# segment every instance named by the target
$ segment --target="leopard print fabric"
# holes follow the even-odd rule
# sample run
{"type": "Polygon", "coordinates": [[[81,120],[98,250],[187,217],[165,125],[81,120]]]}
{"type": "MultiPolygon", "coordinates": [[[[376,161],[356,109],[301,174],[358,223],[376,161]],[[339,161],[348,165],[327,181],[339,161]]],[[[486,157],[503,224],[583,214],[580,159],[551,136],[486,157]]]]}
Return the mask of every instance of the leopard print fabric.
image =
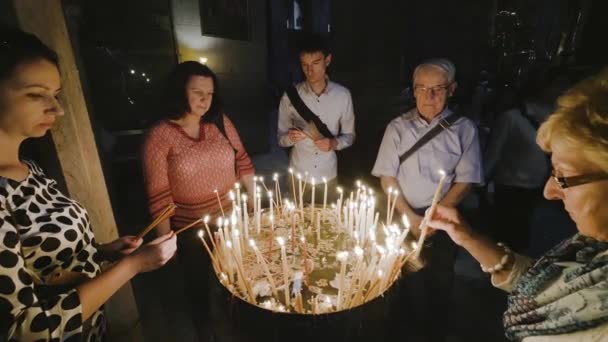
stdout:
{"type": "Polygon", "coordinates": [[[57,190],[55,181],[46,178],[42,170],[28,161],[29,173],[25,180],[20,182],[0,177],[0,340],[17,341],[102,341],[105,326],[102,308],[86,322],[87,329],[83,329],[82,310],[79,296],[74,286],[51,287],[45,286],[53,274],[60,270],[82,273],[91,278],[101,273],[100,256],[96,247],[87,212],[80,204],[65,196],[57,190]]]}

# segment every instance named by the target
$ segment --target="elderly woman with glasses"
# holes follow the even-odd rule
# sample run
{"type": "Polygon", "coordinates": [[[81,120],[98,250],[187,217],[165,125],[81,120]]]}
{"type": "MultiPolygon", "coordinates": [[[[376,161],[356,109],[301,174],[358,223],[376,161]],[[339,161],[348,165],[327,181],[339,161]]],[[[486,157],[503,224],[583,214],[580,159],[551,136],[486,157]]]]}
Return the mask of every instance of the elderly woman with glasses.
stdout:
{"type": "Polygon", "coordinates": [[[556,246],[539,259],[535,260],[511,252],[508,247],[500,243],[496,244],[472,231],[455,209],[439,206],[428,224],[430,228],[446,231],[454,242],[467,250],[480,262],[482,270],[491,274],[492,285],[510,292],[507,309],[503,318],[506,336],[512,340],[528,342],[551,341],[608,341],[608,210],[603,209],[608,199],[608,68],[600,74],[583,81],[558,98],[557,109],[539,129],[537,140],[542,149],[550,153],[554,171],[545,186],[544,195],[547,199],[562,200],[569,214],[576,224],[579,233],[556,246]]]}

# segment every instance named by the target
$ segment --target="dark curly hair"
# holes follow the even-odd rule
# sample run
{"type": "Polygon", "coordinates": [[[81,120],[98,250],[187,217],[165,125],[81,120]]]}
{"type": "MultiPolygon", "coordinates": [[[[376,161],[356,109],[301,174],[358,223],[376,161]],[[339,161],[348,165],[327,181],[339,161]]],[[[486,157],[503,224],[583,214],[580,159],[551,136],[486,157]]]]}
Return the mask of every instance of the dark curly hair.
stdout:
{"type": "Polygon", "coordinates": [[[11,77],[14,71],[20,64],[42,59],[47,60],[59,68],[59,64],[57,54],[51,49],[43,43],[34,35],[14,28],[0,26],[0,80],[5,80],[11,77]]]}

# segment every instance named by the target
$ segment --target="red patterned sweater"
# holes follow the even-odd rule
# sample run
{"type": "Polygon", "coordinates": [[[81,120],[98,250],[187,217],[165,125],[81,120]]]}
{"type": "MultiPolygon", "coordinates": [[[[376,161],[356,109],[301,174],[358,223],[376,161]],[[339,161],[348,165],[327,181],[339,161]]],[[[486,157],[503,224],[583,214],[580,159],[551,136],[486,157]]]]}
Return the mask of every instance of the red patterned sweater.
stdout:
{"type": "Polygon", "coordinates": [[[241,176],[254,173],[255,169],[241,142],[237,130],[229,119],[224,115],[225,131],[230,143],[213,123],[200,123],[200,139],[192,138],[178,125],[168,120],[164,120],[152,128],[148,133],[144,143],[143,160],[144,180],[148,195],[149,209],[152,216],[156,217],[171,202],[178,206],[171,220],[172,229],[182,227],[206,214],[216,215],[221,212],[214,191],[217,189],[225,211],[231,209],[231,203],[228,193],[241,176]]]}

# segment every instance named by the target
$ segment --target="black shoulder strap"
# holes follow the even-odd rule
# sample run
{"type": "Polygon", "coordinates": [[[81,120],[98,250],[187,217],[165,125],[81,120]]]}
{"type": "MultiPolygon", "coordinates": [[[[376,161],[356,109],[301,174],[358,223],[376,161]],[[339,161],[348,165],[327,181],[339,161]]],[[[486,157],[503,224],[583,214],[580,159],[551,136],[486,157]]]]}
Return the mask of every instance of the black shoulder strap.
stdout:
{"type": "Polygon", "coordinates": [[[304,103],[294,86],[291,86],[286,89],[286,93],[291,103],[296,110],[303,119],[308,122],[312,121],[323,136],[327,138],[334,138],[334,136],[329,130],[326,124],[322,122],[320,118],[304,103]]]}
{"type": "Polygon", "coordinates": [[[441,132],[447,129],[462,116],[456,113],[452,113],[445,118],[441,119],[437,125],[436,125],[424,135],[417,141],[415,142],[413,146],[399,157],[400,165],[420,148],[431,140],[441,132]]]}

